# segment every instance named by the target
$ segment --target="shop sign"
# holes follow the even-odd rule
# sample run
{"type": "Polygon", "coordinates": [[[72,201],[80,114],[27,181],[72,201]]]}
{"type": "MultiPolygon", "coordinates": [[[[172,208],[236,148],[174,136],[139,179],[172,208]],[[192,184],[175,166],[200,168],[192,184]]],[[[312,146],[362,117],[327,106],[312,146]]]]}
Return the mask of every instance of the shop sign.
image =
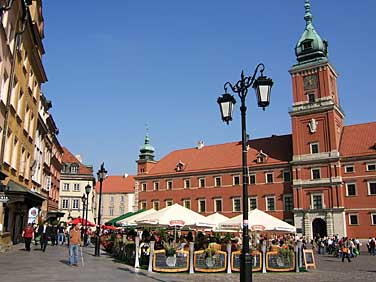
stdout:
{"type": "Polygon", "coordinates": [[[32,207],[34,208],[30,208],[28,214],[28,223],[35,223],[36,219],[37,219],[39,211],[38,208],[32,207]]]}
{"type": "Polygon", "coordinates": [[[0,203],[6,203],[10,200],[9,199],[4,193],[0,193],[0,203]]]}

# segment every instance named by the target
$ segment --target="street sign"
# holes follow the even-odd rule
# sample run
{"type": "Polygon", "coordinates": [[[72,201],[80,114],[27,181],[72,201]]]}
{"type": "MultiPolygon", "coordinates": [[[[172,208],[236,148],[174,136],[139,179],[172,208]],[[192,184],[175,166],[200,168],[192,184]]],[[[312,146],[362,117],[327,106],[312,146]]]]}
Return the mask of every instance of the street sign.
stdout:
{"type": "Polygon", "coordinates": [[[6,203],[10,200],[9,199],[6,195],[2,193],[1,195],[0,193],[0,203],[6,203]]]}

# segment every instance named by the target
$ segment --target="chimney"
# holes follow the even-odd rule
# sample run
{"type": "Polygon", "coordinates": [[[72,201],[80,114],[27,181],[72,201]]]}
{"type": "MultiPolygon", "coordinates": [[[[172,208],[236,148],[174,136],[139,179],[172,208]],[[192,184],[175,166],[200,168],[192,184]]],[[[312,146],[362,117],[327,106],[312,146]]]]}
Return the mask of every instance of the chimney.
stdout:
{"type": "Polygon", "coordinates": [[[82,158],[80,154],[76,154],[78,155],[75,155],[76,159],[81,163],[82,163],[82,158]]]}
{"type": "Polygon", "coordinates": [[[198,151],[199,150],[203,148],[205,145],[204,146],[204,142],[205,141],[202,140],[198,141],[197,146],[198,151]]]}

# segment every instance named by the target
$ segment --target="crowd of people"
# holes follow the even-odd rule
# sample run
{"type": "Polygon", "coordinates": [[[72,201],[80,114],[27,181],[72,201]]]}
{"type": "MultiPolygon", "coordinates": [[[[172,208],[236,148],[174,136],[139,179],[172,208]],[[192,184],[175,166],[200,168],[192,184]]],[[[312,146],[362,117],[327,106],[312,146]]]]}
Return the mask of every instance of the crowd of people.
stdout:
{"type": "Polygon", "coordinates": [[[80,224],[70,224],[68,225],[64,223],[56,224],[52,224],[46,220],[43,224],[33,225],[29,223],[23,231],[22,234],[25,244],[25,251],[30,252],[32,242],[36,246],[40,245],[40,251],[45,252],[48,245],[57,246],[66,244],[69,251],[69,265],[78,266],[79,248],[82,246],[92,246],[91,240],[92,241],[94,233],[90,227],[85,228],[80,224]]]}

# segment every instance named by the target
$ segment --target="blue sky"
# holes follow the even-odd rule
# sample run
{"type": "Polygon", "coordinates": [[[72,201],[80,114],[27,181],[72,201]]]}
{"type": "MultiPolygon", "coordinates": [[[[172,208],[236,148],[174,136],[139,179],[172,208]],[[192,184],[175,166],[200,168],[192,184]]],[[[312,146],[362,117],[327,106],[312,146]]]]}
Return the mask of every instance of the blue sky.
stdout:
{"type": "MultiPolygon", "coordinates": [[[[226,81],[237,82],[242,68],[248,76],[260,61],[266,65],[265,74],[274,80],[270,107],[264,112],[258,107],[252,90],[247,98],[247,129],[252,138],[291,134],[291,124],[288,109],[292,104],[291,80],[288,70],[296,62],[294,47],[305,27],[304,14],[304,0],[234,1],[221,0],[189,1],[166,0],[152,1],[103,1],[95,0],[87,1],[68,0],[63,1],[43,1],[45,28],[44,46],[46,50],[43,60],[48,78],[42,89],[47,98],[52,100],[53,106],[51,112],[60,130],[59,141],[74,154],[81,154],[84,164],[93,165],[96,172],[103,160],[110,175],[134,174],[140,148],[144,141],[147,122],[152,145],[156,148],[156,160],[174,150],[196,146],[197,141],[202,140],[208,145],[241,140],[239,100],[235,111],[233,122],[228,126],[222,122],[216,100],[223,92],[223,85],[226,81]]],[[[376,8],[376,0],[364,0],[356,3],[352,0],[334,1],[322,1],[312,0],[313,23],[320,36],[329,41],[329,58],[340,76],[337,80],[341,104],[346,114],[345,121],[346,125],[375,121],[375,73],[376,59],[374,29],[374,12],[376,8]]]]}

